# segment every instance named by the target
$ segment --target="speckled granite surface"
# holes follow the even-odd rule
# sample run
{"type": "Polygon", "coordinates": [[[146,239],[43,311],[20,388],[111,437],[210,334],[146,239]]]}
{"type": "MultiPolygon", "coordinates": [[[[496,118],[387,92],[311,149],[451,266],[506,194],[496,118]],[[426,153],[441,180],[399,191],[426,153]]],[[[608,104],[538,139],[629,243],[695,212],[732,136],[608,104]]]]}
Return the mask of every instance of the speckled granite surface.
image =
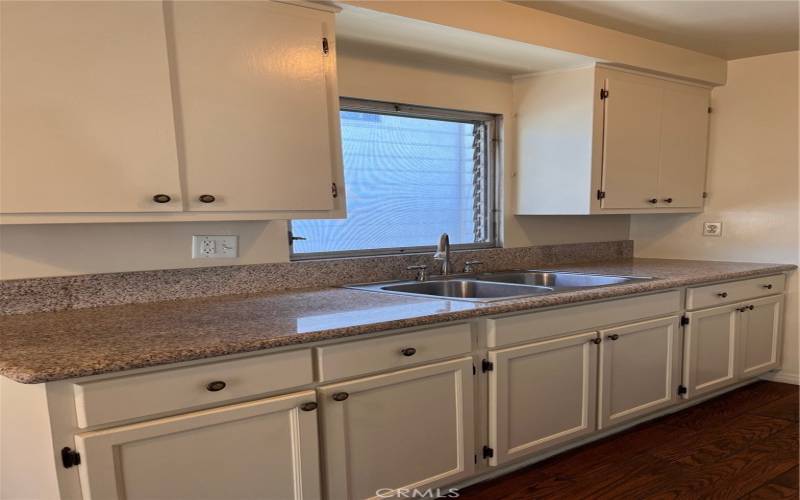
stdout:
{"type": "Polygon", "coordinates": [[[586,272],[656,277],[651,281],[551,294],[482,304],[459,301],[420,298],[337,288],[198,299],[53,312],[0,316],[0,375],[25,383],[37,383],[211,357],[307,343],[327,339],[363,335],[389,329],[426,325],[490,314],[504,313],[622,296],[708,282],[771,274],[796,269],[794,265],[787,265],[644,259],[566,266],[559,268],[586,272]]]}
{"type": "MultiPolygon", "coordinates": [[[[351,283],[393,280],[399,276],[414,277],[414,272],[405,270],[408,266],[425,264],[432,270],[438,269],[432,258],[432,253],[408,255],[370,257],[252,265],[86,275],[65,277],[0,281],[0,314],[17,314],[82,308],[239,294],[262,293],[293,289],[318,288],[351,283]]],[[[531,266],[545,267],[566,263],[598,261],[632,258],[633,241],[620,241],[555,245],[515,248],[503,248],[452,252],[453,269],[462,269],[466,260],[479,260],[485,262],[479,269],[483,271],[500,270],[531,266]]]]}

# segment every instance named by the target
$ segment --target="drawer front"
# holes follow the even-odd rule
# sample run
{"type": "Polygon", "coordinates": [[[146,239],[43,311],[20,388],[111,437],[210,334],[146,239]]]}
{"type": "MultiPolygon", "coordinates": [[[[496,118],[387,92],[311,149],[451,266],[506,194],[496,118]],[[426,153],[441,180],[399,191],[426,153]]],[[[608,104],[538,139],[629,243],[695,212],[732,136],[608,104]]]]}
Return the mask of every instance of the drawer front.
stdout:
{"type": "Polygon", "coordinates": [[[318,373],[321,381],[327,381],[426,362],[471,352],[472,348],[471,325],[466,323],[367,340],[325,346],[317,348],[318,373]]]}
{"type": "Polygon", "coordinates": [[[497,347],[550,337],[574,332],[598,329],[604,326],[623,323],[646,318],[668,315],[680,311],[680,291],[675,290],[656,294],[562,308],[487,320],[487,347],[497,347]]]}
{"type": "Polygon", "coordinates": [[[785,284],[785,274],[775,275],[698,287],[687,288],[686,306],[689,310],[717,306],[749,299],[780,293],[784,292],[785,284]]]}
{"type": "Polygon", "coordinates": [[[310,349],[294,351],[154,372],[144,374],[73,384],[78,424],[81,428],[130,419],[191,409],[196,407],[236,400],[313,383],[313,369],[310,349]]]}

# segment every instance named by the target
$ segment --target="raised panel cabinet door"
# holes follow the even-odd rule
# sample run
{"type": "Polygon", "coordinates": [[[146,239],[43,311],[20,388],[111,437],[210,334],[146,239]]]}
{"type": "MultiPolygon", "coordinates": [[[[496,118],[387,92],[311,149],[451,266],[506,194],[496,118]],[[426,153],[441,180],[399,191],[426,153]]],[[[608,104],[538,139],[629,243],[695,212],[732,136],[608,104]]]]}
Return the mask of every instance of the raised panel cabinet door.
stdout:
{"type": "Polygon", "coordinates": [[[305,392],[223,407],[104,430],[84,433],[76,435],[76,446],[82,459],[79,471],[84,499],[104,500],[243,499],[320,499],[319,454],[314,391],[305,392]]]}
{"type": "Polygon", "coordinates": [[[776,368],[780,367],[780,356],[782,325],[782,311],[784,295],[750,301],[747,305],[747,310],[742,312],[743,316],[743,324],[741,329],[740,360],[740,377],[753,377],[776,368]]]}
{"type": "Polygon", "coordinates": [[[0,58],[3,62],[0,77],[2,108],[0,112],[0,213],[39,213],[160,212],[181,210],[179,174],[163,10],[160,2],[48,2],[0,1],[0,58]],[[169,202],[155,202],[154,195],[168,195],[169,202]]]}
{"type": "Polygon", "coordinates": [[[663,91],[660,80],[610,71],[604,84],[609,93],[604,102],[603,156],[602,169],[602,186],[605,196],[601,201],[601,207],[607,209],[637,209],[654,207],[655,203],[650,202],[658,197],[659,156],[663,91]]]}
{"type": "Polygon", "coordinates": [[[659,162],[659,206],[681,208],[702,207],[705,187],[709,115],[709,90],[702,88],[665,82],[661,126],[661,142],[659,162]]]}
{"type": "Polygon", "coordinates": [[[398,489],[431,488],[455,483],[471,474],[474,468],[473,358],[464,358],[327,386],[319,389],[322,414],[324,463],[327,498],[339,500],[389,497],[398,489]]]}
{"type": "Polygon", "coordinates": [[[737,372],[739,332],[742,318],[739,309],[742,303],[687,313],[689,322],[684,331],[684,347],[683,384],[687,390],[685,397],[689,398],[727,386],[738,380],[737,372]]]}
{"type": "Polygon", "coordinates": [[[589,332],[568,337],[490,352],[489,357],[495,367],[489,374],[489,442],[495,453],[489,464],[496,466],[595,431],[597,367],[597,332],[589,332]]]}
{"type": "Polygon", "coordinates": [[[598,424],[601,429],[633,419],[676,403],[680,374],[680,331],[679,317],[673,316],[600,331],[601,338],[600,351],[599,413],[598,424]]]}
{"type": "Polygon", "coordinates": [[[169,41],[174,64],[179,137],[182,147],[189,211],[255,211],[328,210],[333,206],[332,177],[333,148],[329,128],[329,113],[338,111],[338,102],[329,102],[326,79],[332,78],[334,69],[330,64],[333,36],[332,15],[307,8],[263,1],[199,2],[169,1],[166,5],[169,41]]]}

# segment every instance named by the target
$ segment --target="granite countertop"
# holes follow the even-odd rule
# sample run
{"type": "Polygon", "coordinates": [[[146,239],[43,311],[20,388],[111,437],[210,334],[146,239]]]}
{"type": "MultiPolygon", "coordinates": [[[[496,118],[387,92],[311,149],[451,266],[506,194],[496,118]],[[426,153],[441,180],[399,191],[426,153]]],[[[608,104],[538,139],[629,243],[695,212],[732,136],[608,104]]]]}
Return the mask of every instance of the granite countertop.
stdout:
{"type": "Polygon", "coordinates": [[[244,295],[102,307],[88,309],[0,316],[0,375],[22,383],[39,383],[292,345],[367,334],[391,329],[428,325],[450,321],[662,290],[689,285],[777,273],[796,269],[793,265],[650,259],[632,260],[555,267],[564,270],[622,275],[655,277],[648,281],[484,303],[414,297],[337,288],[252,295],[244,295]]]}

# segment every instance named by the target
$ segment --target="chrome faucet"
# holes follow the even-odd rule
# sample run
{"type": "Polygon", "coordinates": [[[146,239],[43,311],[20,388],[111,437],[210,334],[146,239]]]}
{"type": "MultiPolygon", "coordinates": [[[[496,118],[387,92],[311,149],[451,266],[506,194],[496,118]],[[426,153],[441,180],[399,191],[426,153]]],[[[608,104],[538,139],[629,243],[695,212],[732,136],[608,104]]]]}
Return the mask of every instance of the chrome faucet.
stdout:
{"type": "Polygon", "coordinates": [[[450,248],[449,237],[447,233],[443,233],[440,238],[436,252],[433,257],[434,260],[442,261],[441,274],[442,276],[446,276],[450,274],[450,248]]]}

